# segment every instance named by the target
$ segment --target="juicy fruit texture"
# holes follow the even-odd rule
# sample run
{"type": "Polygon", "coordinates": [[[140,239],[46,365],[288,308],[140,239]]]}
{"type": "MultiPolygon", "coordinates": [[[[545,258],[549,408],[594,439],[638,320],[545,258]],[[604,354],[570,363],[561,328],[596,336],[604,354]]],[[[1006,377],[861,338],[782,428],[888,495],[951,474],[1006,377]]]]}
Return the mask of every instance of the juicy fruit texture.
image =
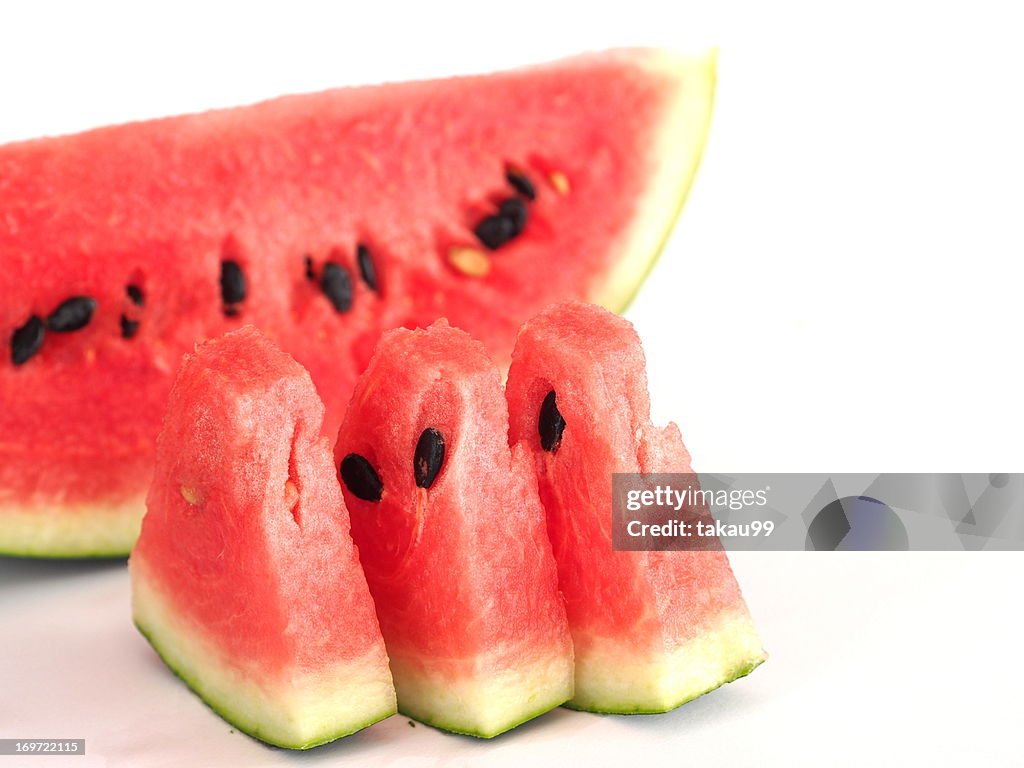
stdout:
{"type": "Polygon", "coordinates": [[[514,351],[507,384],[511,442],[532,452],[575,649],[575,694],[569,706],[595,712],[664,712],[749,672],[766,658],[724,551],[612,552],[612,473],[690,472],[690,461],[676,425],[655,429],[650,420],[644,358],[638,337],[629,322],[593,305],[574,302],[553,306],[523,326],[514,351]]]}
{"type": "Polygon", "coordinates": [[[707,129],[714,83],[714,57],[685,58],[658,51],[634,50],[596,54],[508,73],[292,96],[252,106],[126,125],[0,147],[0,344],[10,345],[0,371],[0,552],[35,555],[104,555],[128,552],[136,533],[152,468],[153,446],[178,360],[197,341],[249,323],[258,325],[309,370],[327,405],[326,434],[334,435],[357,377],[385,328],[425,326],[443,314],[484,341],[493,355],[506,361],[519,323],[552,301],[577,296],[620,308],[632,295],[660,248],[694,176],[707,129]],[[75,316],[56,329],[45,322],[70,298],[80,299],[75,316]]]}
{"type": "Polygon", "coordinates": [[[349,531],[348,517],[334,473],[328,440],[319,435],[324,411],[306,371],[254,328],[246,327],[203,345],[185,359],[171,393],[169,409],[158,441],[156,469],[140,537],[130,560],[134,621],[168,665],[221,716],[252,736],[283,747],[304,749],[351,733],[395,713],[395,696],[385,650],[371,599],[349,531]]]}
{"type": "Polygon", "coordinates": [[[489,738],[565,702],[572,694],[572,647],[529,454],[521,449],[510,451],[507,441],[508,419],[499,373],[482,345],[440,320],[425,331],[395,330],[385,334],[359,383],[338,437],[335,455],[352,521],[352,531],[377,609],[402,713],[439,728],[489,738]]]}

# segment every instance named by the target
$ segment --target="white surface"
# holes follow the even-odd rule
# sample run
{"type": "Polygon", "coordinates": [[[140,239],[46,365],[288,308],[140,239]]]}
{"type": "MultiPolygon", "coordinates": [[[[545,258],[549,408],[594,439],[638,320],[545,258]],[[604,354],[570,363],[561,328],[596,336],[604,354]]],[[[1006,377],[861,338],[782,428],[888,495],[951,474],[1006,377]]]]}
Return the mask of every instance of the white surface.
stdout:
{"type": "MultiPolygon", "coordinates": [[[[0,141],[343,84],[491,69],[617,44],[711,42],[722,45],[718,107],[703,170],[666,254],[630,312],[645,339],[655,414],[679,422],[699,468],[711,471],[1023,471],[1024,461],[1020,351],[1024,176],[1020,25],[1007,4],[855,4],[842,11],[809,5],[675,4],[631,1],[616,10],[549,3],[328,6],[168,5],[160,12],[124,4],[12,4],[0,11],[0,141]]],[[[609,764],[790,765],[881,764],[1024,765],[1015,726],[1019,720],[1022,555],[1016,554],[736,554],[732,559],[772,658],[750,677],[661,718],[613,718],[558,711],[489,744],[448,736],[397,717],[342,742],[300,757],[264,748],[226,726],[167,672],[130,625],[124,566],[0,561],[0,737],[87,738],[87,757],[23,760],[28,766],[270,765],[609,764]]]]}
{"type": "Polygon", "coordinates": [[[87,757],[24,760],[25,766],[227,766],[340,765],[353,766],[498,765],[781,765],[1019,765],[1020,613],[1016,599],[1022,562],[1016,553],[735,553],[734,562],[771,658],[749,677],[662,716],[614,717],[557,710],[490,742],[446,734],[395,716],[354,736],[300,756],[270,749],[231,729],[173,677],[130,624],[128,580],[123,564],[93,565],[0,561],[0,605],[5,625],[0,641],[0,736],[87,738],[87,757]]]}

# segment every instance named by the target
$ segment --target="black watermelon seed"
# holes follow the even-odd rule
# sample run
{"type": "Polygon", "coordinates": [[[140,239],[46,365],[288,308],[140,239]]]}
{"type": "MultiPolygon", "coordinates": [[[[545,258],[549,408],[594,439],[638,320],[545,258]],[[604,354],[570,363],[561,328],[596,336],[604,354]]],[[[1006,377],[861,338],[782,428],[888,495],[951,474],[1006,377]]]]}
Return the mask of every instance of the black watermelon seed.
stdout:
{"type": "Polygon", "coordinates": [[[139,327],[139,321],[130,319],[127,315],[122,314],[120,318],[121,336],[126,339],[131,339],[136,335],[139,327]]]}
{"type": "Polygon", "coordinates": [[[416,484],[419,488],[430,489],[443,465],[445,454],[445,442],[442,434],[436,428],[427,428],[422,432],[416,447],[414,457],[414,473],[416,484]]]}
{"type": "Polygon", "coordinates": [[[542,448],[546,451],[554,453],[558,450],[566,424],[557,407],[555,391],[551,390],[544,399],[539,413],[538,428],[542,448]]]}
{"type": "Polygon", "coordinates": [[[32,315],[25,323],[14,331],[11,338],[11,361],[16,366],[21,365],[26,362],[40,350],[45,336],[44,322],[36,315],[32,315]]]}
{"type": "Polygon", "coordinates": [[[322,290],[338,313],[346,313],[351,309],[353,300],[353,288],[351,278],[348,271],[340,265],[334,262],[328,262],[323,267],[320,284],[322,290]]]}
{"type": "Polygon", "coordinates": [[[382,498],[383,485],[379,477],[369,461],[359,454],[349,453],[342,461],[340,465],[340,476],[351,493],[362,500],[376,502],[382,498]]]}
{"type": "Polygon", "coordinates": [[[96,308],[97,304],[93,298],[85,296],[75,296],[64,301],[50,314],[46,321],[47,329],[56,332],[70,332],[82,329],[89,323],[96,308]]]}
{"type": "Polygon", "coordinates": [[[478,240],[487,248],[491,250],[496,250],[518,235],[515,222],[510,218],[499,213],[485,218],[474,228],[474,233],[478,240]]]}
{"type": "Polygon", "coordinates": [[[536,191],[534,185],[526,175],[518,171],[509,169],[506,173],[506,180],[513,188],[518,193],[528,200],[533,201],[536,197],[536,191]]]}
{"type": "Polygon", "coordinates": [[[246,299],[246,279],[241,267],[235,260],[223,260],[221,264],[220,283],[222,301],[227,306],[239,303],[246,299]]]}
{"type": "Polygon", "coordinates": [[[369,288],[375,292],[378,290],[378,285],[375,267],[371,253],[368,247],[360,243],[357,247],[357,260],[361,276],[369,288]]]}
{"type": "Polygon", "coordinates": [[[138,307],[142,307],[144,304],[144,295],[142,290],[137,284],[130,284],[126,286],[126,293],[131,302],[138,307]]]}
{"type": "Polygon", "coordinates": [[[521,234],[526,225],[528,214],[526,204],[521,198],[515,197],[507,199],[501,203],[499,210],[499,214],[511,220],[515,226],[515,235],[521,234]]]}
{"type": "Polygon", "coordinates": [[[311,281],[315,281],[316,276],[312,257],[309,255],[304,256],[305,272],[305,277],[311,281]]]}

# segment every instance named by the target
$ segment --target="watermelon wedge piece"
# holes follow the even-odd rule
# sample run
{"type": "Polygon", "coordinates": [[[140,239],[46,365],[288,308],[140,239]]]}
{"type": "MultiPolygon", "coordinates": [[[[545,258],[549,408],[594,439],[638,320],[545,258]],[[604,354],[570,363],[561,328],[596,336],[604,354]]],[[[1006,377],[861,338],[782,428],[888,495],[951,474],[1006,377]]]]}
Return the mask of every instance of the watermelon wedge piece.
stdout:
{"type": "Polygon", "coordinates": [[[385,334],[358,384],[337,441],[335,456],[352,522],[352,531],[376,607],[391,663],[400,713],[449,731],[490,738],[567,701],[572,696],[572,646],[529,453],[520,448],[510,451],[507,439],[508,417],[499,372],[481,344],[440,320],[426,330],[395,330],[385,334]]]}
{"type": "Polygon", "coordinates": [[[354,732],[396,712],[395,697],[387,657],[371,599],[349,531],[348,517],[334,472],[329,443],[320,433],[324,409],[305,370],[255,329],[246,327],[203,345],[185,359],[171,393],[169,409],[158,441],[156,469],[141,534],[130,560],[134,621],[169,667],[221,716],[249,735],[278,746],[303,750],[354,732]]]}
{"type": "Polygon", "coordinates": [[[575,693],[569,707],[608,713],[650,713],[667,711],[752,671],[766,656],[723,550],[629,552],[612,550],[612,473],[690,472],[690,459],[675,424],[659,430],[650,421],[644,357],[636,332],[627,321],[593,305],[574,302],[551,307],[524,325],[516,343],[507,383],[511,440],[516,446],[528,448],[533,457],[573,639],[575,655],[575,693]]]}
{"type": "Polygon", "coordinates": [[[655,50],[628,50],[589,55],[512,72],[437,81],[334,90],[213,112],[124,125],[0,147],[0,345],[0,552],[40,556],[107,556],[127,553],[137,534],[152,470],[154,443],[178,361],[197,342],[249,323],[257,325],[308,369],[326,405],[325,433],[334,436],[354,384],[384,329],[425,326],[441,315],[483,340],[496,359],[507,361],[519,324],[553,301],[576,297],[619,309],[627,303],[653,262],[691,185],[707,133],[715,78],[713,55],[686,57],[655,50]]]}

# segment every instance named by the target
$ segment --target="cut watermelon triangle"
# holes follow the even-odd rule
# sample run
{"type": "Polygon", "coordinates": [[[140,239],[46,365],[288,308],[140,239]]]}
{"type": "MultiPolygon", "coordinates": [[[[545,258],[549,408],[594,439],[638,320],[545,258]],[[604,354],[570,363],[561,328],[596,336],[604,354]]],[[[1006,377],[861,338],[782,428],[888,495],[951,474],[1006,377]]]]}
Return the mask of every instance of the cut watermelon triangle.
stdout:
{"type": "Polygon", "coordinates": [[[124,125],[0,147],[0,343],[5,345],[0,374],[0,552],[40,556],[124,555],[135,540],[151,475],[154,443],[178,361],[198,341],[253,322],[307,368],[327,406],[326,433],[333,436],[357,377],[384,329],[427,325],[442,315],[483,341],[496,360],[507,361],[519,324],[553,301],[580,297],[620,310],[630,298],[658,253],[694,176],[709,123],[714,82],[714,56],[683,57],[661,51],[633,50],[595,54],[507,73],[296,95],[247,107],[124,125]]]}
{"type": "Polygon", "coordinates": [[[591,711],[617,713],[664,712],[750,672],[764,660],[765,655],[724,551],[612,551],[612,473],[690,472],[690,459],[675,425],[655,429],[650,420],[644,356],[636,333],[628,322],[596,306],[576,302],[554,306],[522,326],[507,380],[511,442],[532,452],[572,634],[575,654],[575,694],[568,706],[591,711]]]}
{"type": "Polygon", "coordinates": [[[158,442],[156,469],[140,537],[130,560],[134,622],[171,669],[217,712],[247,734],[279,746],[302,750],[351,733],[395,713],[395,694],[377,618],[349,531],[348,519],[326,439],[319,436],[324,409],[305,370],[253,328],[246,327],[203,345],[184,361],[170,396],[170,404],[158,442]]]}
{"type": "Polygon", "coordinates": [[[509,451],[507,409],[498,370],[480,343],[441,321],[422,331],[396,330],[386,334],[358,384],[337,441],[335,454],[352,518],[352,530],[377,609],[394,676],[400,712],[442,729],[489,738],[565,702],[572,694],[572,647],[529,454],[521,449],[509,451]]]}

